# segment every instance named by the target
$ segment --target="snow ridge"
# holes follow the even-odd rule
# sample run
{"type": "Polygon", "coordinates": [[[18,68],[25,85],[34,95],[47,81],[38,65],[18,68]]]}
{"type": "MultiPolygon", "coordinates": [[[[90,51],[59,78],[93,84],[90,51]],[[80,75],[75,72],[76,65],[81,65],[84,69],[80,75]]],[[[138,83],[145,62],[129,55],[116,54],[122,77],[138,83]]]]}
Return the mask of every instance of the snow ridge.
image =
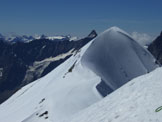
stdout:
{"type": "Polygon", "coordinates": [[[155,59],[153,57],[148,51],[143,48],[128,35],[127,33],[120,29],[116,27],[113,27],[109,29],[100,34],[93,42],[84,54],[82,58],[82,64],[90,69],[99,76],[100,76],[103,81],[107,84],[110,89],[115,90],[132,79],[136,77],[144,74],[149,72],[153,70],[157,67],[155,63],[155,59]]]}
{"type": "Polygon", "coordinates": [[[99,102],[85,109],[79,113],[75,114],[70,120],[66,120],[66,122],[161,122],[162,120],[162,111],[156,111],[161,105],[162,107],[161,99],[162,87],[161,89],[162,84],[161,80],[162,68],[159,68],[154,71],[148,74],[139,77],[134,79],[122,87],[118,89],[99,102]]]}
{"type": "Polygon", "coordinates": [[[128,83],[127,82],[136,77],[152,71],[157,67],[152,56],[144,49],[140,46],[124,31],[116,27],[112,27],[101,34],[86,45],[80,50],[72,54],[72,56],[50,73],[38,80],[22,88],[4,103],[0,105],[0,120],[4,122],[62,122],[60,121],[69,122],[119,122],[123,121],[127,122],[131,122],[133,117],[134,122],[141,122],[146,120],[147,122],[157,120],[155,121],[160,122],[161,118],[155,119],[157,117],[161,117],[160,113],[156,114],[153,112],[154,108],[160,106],[160,101],[161,90],[160,86],[161,80],[160,80],[161,69],[157,70],[154,72],[136,79],[128,83]],[[100,83],[102,79],[111,88],[116,91],[109,95],[104,100],[96,89],[96,85],[100,83]],[[147,102],[144,106],[145,99],[147,102]],[[127,85],[121,86],[126,83],[127,85]],[[156,100],[159,100],[157,103],[156,100]]]}

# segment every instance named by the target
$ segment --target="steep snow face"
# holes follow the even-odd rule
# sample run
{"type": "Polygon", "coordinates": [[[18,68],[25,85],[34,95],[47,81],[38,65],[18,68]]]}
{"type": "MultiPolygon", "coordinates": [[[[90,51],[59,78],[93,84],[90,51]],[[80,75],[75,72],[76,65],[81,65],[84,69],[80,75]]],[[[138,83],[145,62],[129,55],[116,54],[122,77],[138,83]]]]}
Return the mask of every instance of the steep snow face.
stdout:
{"type": "Polygon", "coordinates": [[[162,82],[161,80],[162,68],[159,68],[154,71],[148,74],[139,77],[134,79],[115,91],[111,94],[109,95],[99,102],[93,105],[77,114],[76,114],[69,120],[63,121],[66,122],[162,122],[162,99],[161,95],[162,91],[162,82]]]}
{"type": "MultiPolygon", "coordinates": [[[[75,114],[83,110],[102,99],[102,98],[96,89],[96,85],[101,81],[101,77],[111,88],[115,89],[132,78],[143,74],[152,70],[156,67],[153,62],[153,59],[151,55],[137,44],[124,32],[116,28],[112,28],[106,31],[99,36],[80,50],[75,53],[67,60],[47,75],[36,81],[26,86],[21,89],[4,103],[0,105],[0,121],[5,122],[59,122],[71,118],[75,114]]],[[[86,122],[90,121],[87,116],[83,113],[84,118],[76,118],[82,119],[86,122]]],[[[112,97],[115,106],[115,100],[119,100],[118,103],[122,100],[117,98],[122,94],[118,96],[112,97]]],[[[111,107],[111,101],[110,104],[105,105],[103,109],[107,110],[107,106],[111,107]]],[[[127,93],[128,95],[123,97],[128,98],[130,92],[128,89],[127,93]]],[[[92,120],[91,122],[94,122],[89,113],[88,114],[92,120]]],[[[50,61],[54,59],[49,59],[45,61],[50,61]]],[[[97,112],[99,108],[95,107],[97,112]]],[[[91,112],[90,108],[88,112],[91,112]]],[[[95,114],[91,113],[95,116],[95,114]]]]}
{"type": "Polygon", "coordinates": [[[89,42],[79,53],[75,54],[62,64],[54,70],[44,77],[26,86],[21,89],[4,103],[0,105],[0,121],[5,122],[57,122],[63,119],[65,119],[82,110],[86,108],[96,102],[102,99],[95,88],[98,83],[99,83],[101,79],[88,69],[86,67],[82,67],[80,60],[83,54],[90,44],[89,42]]]}
{"type": "Polygon", "coordinates": [[[116,27],[112,27],[101,34],[95,39],[83,56],[82,60],[82,64],[90,69],[102,78],[103,81],[113,90],[117,89],[118,88],[122,85],[134,78],[138,76],[149,72],[156,68],[155,61],[155,60],[150,53],[143,48],[130,37],[127,33],[120,29],[116,27]]]}

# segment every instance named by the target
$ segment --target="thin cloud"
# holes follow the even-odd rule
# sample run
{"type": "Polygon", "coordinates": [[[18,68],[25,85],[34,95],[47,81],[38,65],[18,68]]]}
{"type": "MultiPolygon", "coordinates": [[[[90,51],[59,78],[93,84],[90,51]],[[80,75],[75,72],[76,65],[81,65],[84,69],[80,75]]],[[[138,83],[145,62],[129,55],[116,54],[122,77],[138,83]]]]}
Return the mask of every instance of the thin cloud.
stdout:
{"type": "Polygon", "coordinates": [[[131,35],[137,42],[143,46],[147,45],[151,43],[153,41],[154,37],[153,37],[148,34],[144,33],[132,32],[131,35]]]}

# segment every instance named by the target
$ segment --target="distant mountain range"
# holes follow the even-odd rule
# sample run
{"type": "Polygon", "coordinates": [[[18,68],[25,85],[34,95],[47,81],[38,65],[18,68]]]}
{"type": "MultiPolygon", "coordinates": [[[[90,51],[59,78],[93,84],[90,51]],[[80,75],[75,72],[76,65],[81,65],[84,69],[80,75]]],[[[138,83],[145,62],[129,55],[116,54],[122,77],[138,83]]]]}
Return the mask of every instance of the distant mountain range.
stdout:
{"type": "Polygon", "coordinates": [[[39,37],[25,36],[19,36],[11,38],[12,37],[6,37],[1,34],[0,35],[0,71],[2,76],[0,76],[0,103],[1,103],[23,86],[31,82],[40,78],[48,73],[58,66],[60,64],[77,52],[86,44],[91,40],[97,36],[97,33],[93,30],[88,36],[82,39],[76,40],[78,39],[73,37],[67,36],[60,36],[48,37],[43,35],[39,37]]]}
{"type": "Polygon", "coordinates": [[[32,40],[41,39],[47,39],[55,41],[62,41],[66,40],[73,41],[78,40],[78,37],[73,37],[69,35],[65,36],[62,35],[58,36],[47,36],[43,34],[39,36],[39,35],[34,36],[22,35],[8,34],[7,36],[0,33],[0,40],[2,40],[12,43],[18,42],[22,42],[26,43],[32,41],[32,40]]]}
{"type": "MultiPolygon", "coordinates": [[[[39,40],[39,42],[32,41],[30,48],[25,46],[21,47],[20,42],[16,49],[20,47],[22,48],[17,51],[22,53],[16,53],[18,58],[20,54],[24,57],[15,61],[21,61],[13,65],[16,66],[19,64],[23,67],[23,63],[26,62],[27,69],[25,75],[27,79],[34,75],[32,73],[42,74],[44,67],[49,67],[49,62],[64,60],[67,56],[68,59],[55,68],[51,66],[53,70],[43,77],[23,87],[19,90],[6,101],[0,105],[0,120],[3,122],[162,122],[162,101],[161,97],[162,89],[162,83],[161,79],[162,69],[156,64],[156,60],[147,49],[138,43],[125,31],[117,27],[113,27],[104,31],[95,38],[92,33],[86,38],[81,41],[58,41],[54,44],[46,40],[39,40]],[[30,49],[34,49],[29,52],[23,50],[28,50],[30,49]],[[49,50],[55,49],[52,54],[49,50]],[[39,44],[39,47],[34,45],[39,44]],[[53,45],[47,47],[46,45],[53,45]]],[[[11,72],[17,72],[21,73],[19,70],[20,68],[15,67],[11,72]]],[[[7,51],[2,51],[4,55],[7,51]]],[[[13,48],[11,52],[15,52],[13,48]]],[[[11,64],[8,61],[7,65],[11,64]]],[[[8,84],[8,88],[10,84],[8,84]]]]}

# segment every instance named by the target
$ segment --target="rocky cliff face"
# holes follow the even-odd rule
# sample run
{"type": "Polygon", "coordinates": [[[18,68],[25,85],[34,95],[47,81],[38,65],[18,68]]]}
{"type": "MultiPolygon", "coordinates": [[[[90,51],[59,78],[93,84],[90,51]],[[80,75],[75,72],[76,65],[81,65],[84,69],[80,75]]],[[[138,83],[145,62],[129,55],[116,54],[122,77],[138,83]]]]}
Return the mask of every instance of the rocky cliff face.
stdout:
{"type": "Polygon", "coordinates": [[[160,35],[160,36],[157,37],[148,47],[148,49],[156,59],[157,61],[155,62],[162,64],[162,31],[160,35]]]}
{"type": "Polygon", "coordinates": [[[81,39],[77,41],[73,41],[67,40],[61,41],[57,40],[57,41],[46,39],[40,39],[34,40],[28,43],[18,42],[14,43],[10,43],[3,41],[3,39],[0,40],[0,103],[1,103],[23,86],[45,75],[55,68],[60,64],[70,57],[72,54],[77,52],[82,47],[98,35],[95,33],[97,32],[93,31],[85,38],[81,39]]]}

